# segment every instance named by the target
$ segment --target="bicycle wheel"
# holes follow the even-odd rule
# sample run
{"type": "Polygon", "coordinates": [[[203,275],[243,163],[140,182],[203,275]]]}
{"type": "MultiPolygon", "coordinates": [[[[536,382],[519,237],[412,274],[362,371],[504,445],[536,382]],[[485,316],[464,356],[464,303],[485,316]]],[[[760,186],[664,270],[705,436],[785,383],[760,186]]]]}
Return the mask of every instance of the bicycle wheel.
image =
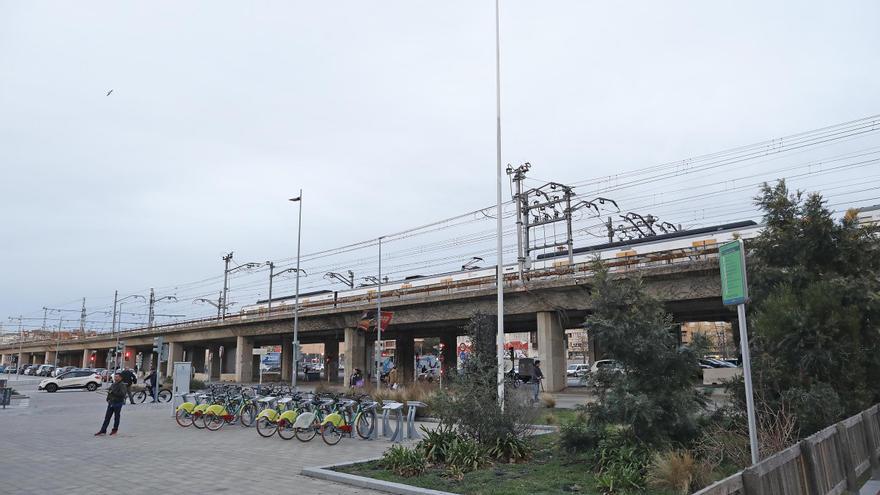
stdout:
{"type": "Polygon", "coordinates": [[[185,409],[178,409],[175,415],[175,419],[179,426],[184,427],[188,427],[194,424],[194,416],[186,411],[185,409]]]}
{"type": "Polygon", "coordinates": [[[329,445],[336,445],[342,439],[343,433],[340,429],[336,427],[331,423],[325,425],[321,433],[321,437],[324,442],[329,445]]]}
{"type": "Polygon", "coordinates": [[[140,404],[140,403],[144,403],[147,397],[147,394],[145,390],[140,391],[133,394],[133,398],[134,402],[140,404]]]}
{"type": "Polygon", "coordinates": [[[266,417],[262,416],[256,420],[256,428],[259,435],[265,438],[268,438],[275,434],[278,429],[277,426],[266,417]]]}
{"type": "Polygon", "coordinates": [[[374,411],[371,410],[365,411],[358,415],[355,424],[355,430],[358,436],[363,439],[369,439],[372,434],[375,427],[376,415],[374,411]]]}
{"type": "Polygon", "coordinates": [[[164,390],[160,390],[158,394],[158,398],[159,402],[170,402],[172,397],[171,391],[166,389],[162,389],[164,390]]]}
{"type": "Polygon", "coordinates": [[[296,428],[294,433],[297,439],[303,442],[309,442],[317,435],[318,431],[318,425],[314,424],[306,428],[296,428]]]}
{"type": "Polygon", "coordinates": [[[216,431],[223,427],[226,422],[224,418],[220,415],[214,414],[207,414],[205,417],[205,425],[208,430],[212,431],[216,431]]]}
{"type": "Polygon", "coordinates": [[[205,429],[206,427],[206,416],[203,412],[201,414],[193,416],[193,426],[194,426],[198,429],[205,429]]]}
{"type": "Polygon", "coordinates": [[[277,426],[277,432],[280,438],[286,440],[290,440],[294,438],[294,436],[298,436],[298,429],[293,427],[291,422],[286,420],[282,420],[277,426]]]}
{"type": "Polygon", "coordinates": [[[254,425],[255,419],[258,413],[256,405],[252,403],[248,403],[243,406],[240,412],[240,419],[242,427],[250,427],[254,425]]]}

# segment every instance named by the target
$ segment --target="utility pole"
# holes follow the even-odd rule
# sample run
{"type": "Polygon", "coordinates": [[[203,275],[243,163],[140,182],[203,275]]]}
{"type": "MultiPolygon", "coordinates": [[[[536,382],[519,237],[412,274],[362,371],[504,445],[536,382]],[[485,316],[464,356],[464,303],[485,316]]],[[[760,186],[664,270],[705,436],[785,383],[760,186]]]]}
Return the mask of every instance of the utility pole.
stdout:
{"type": "Polygon", "coordinates": [[[225,263],[224,272],[223,290],[221,294],[220,316],[218,317],[222,320],[225,320],[226,312],[227,308],[231,305],[228,302],[228,274],[239,269],[249,269],[261,266],[261,263],[246,263],[229,269],[229,265],[233,258],[233,252],[230,252],[222,258],[225,263]]]}
{"type": "Polygon", "coordinates": [[[44,311],[43,321],[41,329],[45,332],[47,328],[46,326],[47,322],[47,317],[49,309],[50,308],[44,307],[42,308],[44,311]]]}
{"type": "Polygon", "coordinates": [[[274,273],[275,264],[271,261],[267,261],[266,264],[270,267],[269,274],[269,282],[268,305],[268,312],[271,316],[272,307],[273,291],[273,278],[282,275],[286,273],[299,272],[299,268],[291,268],[283,270],[277,273],[274,273]]]}
{"type": "Polygon", "coordinates": [[[269,267],[269,278],[268,301],[268,312],[271,316],[272,304],[272,292],[273,286],[274,270],[275,264],[271,261],[267,261],[266,263],[269,267]]]}
{"type": "Polygon", "coordinates": [[[526,177],[526,174],[530,168],[530,162],[525,162],[524,164],[514,169],[508,165],[507,171],[515,185],[516,191],[513,199],[515,200],[517,216],[516,224],[517,244],[517,253],[518,271],[519,279],[523,281],[526,261],[523,243],[524,239],[523,228],[523,215],[526,211],[524,201],[522,184],[526,177]]]}
{"type": "Polygon", "coordinates": [[[154,288],[150,288],[150,293],[148,305],[148,332],[152,330],[154,318],[155,292],[154,294],[154,288]]]}
{"type": "Polygon", "coordinates": [[[81,314],[80,323],[80,335],[82,336],[84,335],[84,331],[86,319],[86,309],[85,304],[86,298],[83,298],[81,314]]]}
{"type": "Polygon", "coordinates": [[[229,253],[221,258],[225,262],[224,271],[224,278],[222,294],[221,300],[220,315],[221,320],[225,319],[227,303],[226,305],[227,298],[228,282],[229,264],[233,257],[233,252],[229,252],[229,253]]]}
{"type": "Polygon", "coordinates": [[[116,324],[117,316],[118,291],[118,290],[114,291],[114,299],[112,319],[111,328],[111,336],[115,335],[116,324]]]}

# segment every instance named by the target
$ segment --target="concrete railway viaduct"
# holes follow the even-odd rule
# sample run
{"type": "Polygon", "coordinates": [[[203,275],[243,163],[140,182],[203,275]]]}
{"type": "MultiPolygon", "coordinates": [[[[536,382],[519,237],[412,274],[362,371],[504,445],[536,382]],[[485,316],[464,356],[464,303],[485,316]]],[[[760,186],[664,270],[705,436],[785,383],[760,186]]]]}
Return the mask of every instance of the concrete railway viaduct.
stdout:
{"type": "MultiPolygon", "coordinates": [[[[133,367],[138,352],[150,360],[154,336],[162,335],[170,347],[164,370],[171,373],[175,361],[191,361],[197,373],[204,373],[205,378],[253,382],[258,369],[258,360],[251,350],[263,345],[282,345],[282,376],[290,377],[293,365],[293,313],[267,315],[227,316],[225,320],[210,319],[122,332],[118,335],[105,334],[63,341],[41,340],[0,345],[0,362],[9,363],[21,351],[23,362],[42,363],[89,366],[90,356],[95,355],[94,366],[103,366],[119,338],[125,342],[126,367],[133,367]]],[[[505,332],[536,332],[537,350],[545,371],[545,389],[556,392],[566,386],[564,329],[578,327],[590,310],[590,274],[585,266],[570,273],[524,282],[512,279],[505,281],[505,332]]],[[[393,323],[383,334],[383,340],[395,340],[398,363],[404,376],[413,376],[414,338],[436,337],[445,343],[445,364],[454,367],[456,336],[463,334],[463,325],[476,312],[496,314],[496,292],[494,284],[462,291],[440,288],[414,297],[397,297],[383,292],[383,310],[394,311],[393,323]]],[[[681,260],[624,265],[613,272],[616,277],[640,276],[647,290],[663,301],[676,322],[734,320],[736,315],[721,304],[717,257],[703,256],[681,260]]],[[[365,301],[361,304],[314,309],[304,308],[300,311],[300,340],[302,344],[323,343],[330,362],[327,369],[337,369],[339,354],[344,354],[345,376],[350,376],[354,368],[367,370],[377,334],[357,329],[357,322],[365,310],[375,309],[375,300],[365,301]]],[[[594,360],[602,350],[590,345],[594,360]]]]}

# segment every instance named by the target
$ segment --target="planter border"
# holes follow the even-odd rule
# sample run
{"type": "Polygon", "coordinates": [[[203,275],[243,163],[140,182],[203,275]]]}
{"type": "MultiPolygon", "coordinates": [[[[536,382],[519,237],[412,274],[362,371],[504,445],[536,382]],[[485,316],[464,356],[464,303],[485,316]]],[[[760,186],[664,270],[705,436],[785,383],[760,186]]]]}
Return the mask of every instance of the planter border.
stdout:
{"type": "Polygon", "coordinates": [[[366,488],[401,495],[456,495],[451,492],[440,491],[394,482],[385,481],[372,478],[339,472],[333,469],[378,460],[382,457],[374,457],[366,459],[312,468],[303,468],[301,474],[306,476],[345,484],[362,488],[366,488]]]}

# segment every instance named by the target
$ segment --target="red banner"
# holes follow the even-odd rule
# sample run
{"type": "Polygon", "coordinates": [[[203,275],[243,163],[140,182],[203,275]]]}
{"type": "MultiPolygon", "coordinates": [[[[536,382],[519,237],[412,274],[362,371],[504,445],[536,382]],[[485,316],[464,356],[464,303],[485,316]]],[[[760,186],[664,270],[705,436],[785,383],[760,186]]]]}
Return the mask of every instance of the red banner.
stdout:
{"type": "MultiPolygon", "coordinates": [[[[376,311],[365,311],[359,320],[358,324],[358,328],[364,330],[364,331],[375,330],[376,325],[375,320],[376,311]]],[[[394,313],[390,312],[382,311],[381,316],[381,329],[384,331],[390,326],[394,313]]]]}

